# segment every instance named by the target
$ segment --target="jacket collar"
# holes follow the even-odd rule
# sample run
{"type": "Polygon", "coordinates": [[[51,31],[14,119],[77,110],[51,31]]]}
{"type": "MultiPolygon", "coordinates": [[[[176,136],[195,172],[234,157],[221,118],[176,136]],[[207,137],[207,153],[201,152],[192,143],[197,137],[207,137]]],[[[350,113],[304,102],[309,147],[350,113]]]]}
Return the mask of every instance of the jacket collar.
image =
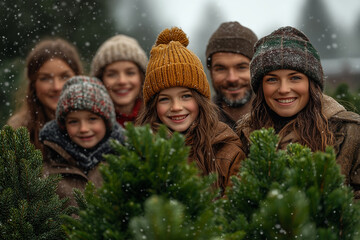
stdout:
{"type": "Polygon", "coordinates": [[[329,119],[333,116],[339,113],[339,112],[346,111],[346,110],[344,107],[331,97],[324,94],[323,95],[322,108],[326,118],[329,119]]]}

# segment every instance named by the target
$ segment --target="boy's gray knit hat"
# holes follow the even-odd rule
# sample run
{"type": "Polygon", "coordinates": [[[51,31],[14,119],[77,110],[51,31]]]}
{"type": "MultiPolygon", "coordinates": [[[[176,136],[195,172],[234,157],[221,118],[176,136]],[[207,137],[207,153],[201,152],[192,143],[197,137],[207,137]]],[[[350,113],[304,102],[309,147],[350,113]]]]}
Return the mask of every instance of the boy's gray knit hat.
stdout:
{"type": "Polygon", "coordinates": [[[221,52],[229,52],[241,54],[252,60],[253,54],[253,47],[258,39],[254,32],[248,28],[243,26],[239,22],[233,21],[235,22],[226,22],[222,23],[216,31],[212,35],[209,40],[206,51],[207,67],[210,68],[211,66],[211,57],[214,53],[221,52]]]}
{"type": "Polygon", "coordinates": [[[102,82],[98,79],[94,77],[80,76],[74,76],[67,81],[64,85],[57,105],[56,113],[56,117],[58,124],[61,129],[65,129],[65,119],[68,113],[72,111],[81,110],[86,110],[98,115],[101,116],[104,120],[109,131],[112,129],[116,121],[114,106],[112,101],[107,91],[102,82]]]}
{"type": "Polygon", "coordinates": [[[103,68],[107,65],[117,61],[131,61],[135,63],[139,66],[143,73],[145,73],[148,60],[145,52],[134,38],[124,35],[119,34],[110,38],[101,45],[97,51],[92,61],[91,68],[91,75],[101,79],[103,68]]]}
{"type": "Polygon", "coordinates": [[[308,78],[318,84],[323,91],[324,85],[323,69],[322,67],[319,54],[310,42],[305,34],[293,27],[287,26],[288,27],[283,27],[276,30],[269,35],[262,38],[255,44],[254,51],[254,56],[250,64],[251,80],[252,90],[257,93],[259,87],[262,82],[263,76],[272,71],[282,69],[288,69],[297,71],[307,75],[308,78]]]}

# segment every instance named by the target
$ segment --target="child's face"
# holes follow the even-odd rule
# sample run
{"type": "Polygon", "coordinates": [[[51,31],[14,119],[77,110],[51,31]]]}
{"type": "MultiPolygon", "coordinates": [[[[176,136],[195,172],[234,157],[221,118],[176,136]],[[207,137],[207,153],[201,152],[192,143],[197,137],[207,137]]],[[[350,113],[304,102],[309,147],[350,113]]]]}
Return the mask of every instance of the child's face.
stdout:
{"type": "Polygon", "coordinates": [[[160,91],[158,99],[156,104],[157,112],[158,116],[162,123],[166,125],[174,131],[183,132],[187,130],[191,125],[195,121],[199,114],[199,107],[192,93],[188,88],[180,87],[174,87],[160,91]]]}
{"type": "Polygon", "coordinates": [[[304,74],[294,70],[290,70],[283,69],[270,72],[263,77],[263,87],[264,97],[267,104],[272,110],[282,117],[289,117],[293,116],[302,110],[306,106],[309,101],[309,81],[308,77],[304,74]]]}
{"type": "Polygon", "coordinates": [[[79,111],[74,111],[67,114],[65,122],[66,129],[70,139],[78,145],[84,148],[91,148],[97,145],[104,137],[106,133],[106,126],[104,120],[99,116],[89,111],[83,110],[79,111]]]}

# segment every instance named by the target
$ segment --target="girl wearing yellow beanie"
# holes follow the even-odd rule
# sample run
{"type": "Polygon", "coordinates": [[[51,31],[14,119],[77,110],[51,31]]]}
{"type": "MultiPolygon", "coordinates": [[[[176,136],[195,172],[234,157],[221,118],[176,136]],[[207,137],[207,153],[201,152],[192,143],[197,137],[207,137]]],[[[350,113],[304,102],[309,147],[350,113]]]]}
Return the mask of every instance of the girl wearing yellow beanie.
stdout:
{"type": "Polygon", "coordinates": [[[171,132],[177,131],[185,135],[186,140],[186,145],[191,146],[189,161],[195,161],[204,176],[215,171],[218,175],[217,186],[221,188],[223,194],[227,185],[229,184],[229,177],[237,173],[239,169],[241,160],[246,157],[240,147],[240,141],[238,137],[226,124],[219,122],[217,115],[217,107],[210,101],[210,88],[200,60],[195,54],[186,48],[189,43],[187,36],[181,29],[175,27],[170,29],[166,29],[160,33],[155,44],[150,53],[150,59],[147,68],[143,89],[144,109],[140,114],[136,123],[139,125],[150,124],[153,131],[156,132],[160,124],[165,124],[171,132]]]}

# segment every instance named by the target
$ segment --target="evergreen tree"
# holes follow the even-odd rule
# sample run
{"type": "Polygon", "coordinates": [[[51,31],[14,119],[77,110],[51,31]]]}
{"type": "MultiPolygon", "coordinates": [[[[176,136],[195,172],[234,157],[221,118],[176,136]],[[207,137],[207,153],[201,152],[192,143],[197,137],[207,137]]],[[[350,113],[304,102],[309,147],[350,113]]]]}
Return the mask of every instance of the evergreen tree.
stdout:
{"type": "Polygon", "coordinates": [[[201,60],[206,70],[206,65],[207,61],[206,56],[206,50],[207,44],[211,36],[216,30],[224,20],[224,13],[222,13],[216,3],[210,1],[208,2],[204,2],[205,6],[202,9],[202,13],[201,18],[198,22],[196,28],[194,32],[194,37],[191,37],[191,41],[189,46],[201,60]]]}
{"type": "Polygon", "coordinates": [[[195,164],[188,164],[188,156],[189,148],[184,145],[184,137],[180,134],[175,132],[170,139],[166,129],[163,125],[157,134],[153,134],[149,126],[135,127],[128,123],[126,128],[127,142],[125,146],[113,141],[113,147],[117,154],[106,156],[107,164],[101,167],[101,171],[104,181],[103,186],[96,190],[93,185],[88,184],[83,195],[79,194],[77,198],[80,205],[79,220],[67,217],[66,230],[70,239],[130,239],[133,231],[129,227],[130,220],[134,217],[141,217],[134,220],[133,228],[137,237],[139,233],[139,226],[153,218],[154,209],[159,209],[159,214],[154,219],[165,218],[161,226],[156,226],[154,222],[148,231],[155,236],[158,232],[157,227],[162,228],[160,232],[164,233],[164,229],[169,230],[168,236],[177,235],[177,231],[187,232],[190,239],[199,239],[206,231],[207,235],[217,233],[217,227],[213,226],[214,218],[212,209],[213,205],[212,201],[219,192],[210,189],[211,184],[215,182],[216,177],[212,175],[208,177],[201,177],[195,164]],[[146,199],[153,195],[159,196],[160,205],[153,197],[145,204],[146,199]],[[171,224],[182,222],[180,226],[168,226],[167,223],[171,224]],[[167,201],[176,200],[176,204],[167,201]],[[142,215],[145,219],[141,220],[142,215]]]}
{"type": "Polygon", "coordinates": [[[29,136],[27,129],[22,127],[15,131],[10,126],[4,126],[0,133],[0,215],[0,239],[27,239],[31,240],[36,239],[64,239],[65,235],[61,226],[62,222],[60,215],[70,213],[68,208],[64,208],[67,200],[60,200],[55,191],[60,177],[42,178],[42,156],[40,150],[35,150],[34,146],[30,143],[29,136]]]}
{"type": "Polygon", "coordinates": [[[35,43],[44,37],[55,36],[60,36],[74,43],[78,48],[82,56],[86,59],[91,57],[98,47],[98,45],[114,34],[114,25],[108,4],[111,1],[93,0],[64,0],[60,1],[54,0],[25,1],[21,0],[13,1],[2,1],[0,4],[0,15],[3,16],[0,26],[0,32],[3,34],[0,41],[3,47],[0,56],[0,60],[26,56],[35,43]]]}
{"type": "Polygon", "coordinates": [[[117,13],[115,15],[117,24],[122,34],[125,34],[135,38],[139,43],[146,53],[149,53],[158,35],[161,31],[163,29],[162,25],[163,23],[159,16],[155,13],[157,9],[153,2],[145,0],[123,0],[117,3],[116,9],[117,13]]]}
{"type": "Polygon", "coordinates": [[[262,129],[254,132],[251,136],[252,143],[249,156],[243,163],[239,174],[241,179],[232,177],[233,187],[228,193],[228,199],[219,201],[222,209],[222,226],[225,232],[225,239],[360,239],[360,208],[358,203],[354,203],[351,189],[343,184],[343,177],[335,160],[335,154],[330,147],[324,152],[312,153],[309,148],[296,144],[289,144],[286,151],[277,150],[278,137],[274,133],[274,129],[266,130],[262,129]]]}
{"type": "Polygon", "coordinates": [[[349,111],[355,112],[359,114],[360,114],[360,98],[359,91],[354,93],[351,92],[348,85],[344,83],[338,85],[334,92],[330,95],[341,104],[349,111]]]}
{"type": "Polygon", "coordinates": [[[352,57],[359,58],[360,56],[360,47],[358,42],[360,38],[360,11],[358,11],[357,19],[355,19],[354,27],[351,29],[348,43],[347,44],[348,46],[347,51],[348,49],[347,56],[352,57]]]}
{"type": "Polygon", "coordinates": [[[296,144],[290,144],[286,151],[277,150],[278,137],[274,133],[273,129],[255,131],[251,136],[252,143],[249,158],[244,161],[239,174],[240,178],[232,177],[233,186],[228,190],[226,198],[214,201],[215,191],[209,191],[208,185],[215,180],[214,176],[206,177],[199,177],[195,166],[187,163],[188,148],[184,146],[183,136],[176,133],[169,139],[164,127],[154,136],[148,126],[135,128],[130,123],[127,127],[128,142],[124,147],[115,142],[114,147],[117,151],[117,155],[110,155],[106,157],[108,164],[103,166],[101,170],[104,178],[104,186],[97,190],[90,183],[86,188],[85,195],[78,194],[80,210],[78,219],[67,218],[66,230],[70,239],[360,239],[360,203],[354,203],[351,189],[343,184],[343,177],[337,164],[333,150],[329,148],[324,152],[312,153],[309,148],[296,144]]]}
{"type": "Polygon", "coordinates": [[[145,201],[145,215],[142,217],[136,217],[131,220],[130,227],[134,235],[134,239],[140,240],[144,239],[153,240],[169,240],[167,239],[176,240],[187,240],[192,239],[197,240],[201,239],[205,240],[214,239],[219,239],[214,237],[214,229],[209,226],[214,226],[214,222],[208,222],[212,217],[210,212],[201,216],[193,221],[186,220],[185,206],[175,200],[166,200],[157,196],[153,196],[145,201]]]}

